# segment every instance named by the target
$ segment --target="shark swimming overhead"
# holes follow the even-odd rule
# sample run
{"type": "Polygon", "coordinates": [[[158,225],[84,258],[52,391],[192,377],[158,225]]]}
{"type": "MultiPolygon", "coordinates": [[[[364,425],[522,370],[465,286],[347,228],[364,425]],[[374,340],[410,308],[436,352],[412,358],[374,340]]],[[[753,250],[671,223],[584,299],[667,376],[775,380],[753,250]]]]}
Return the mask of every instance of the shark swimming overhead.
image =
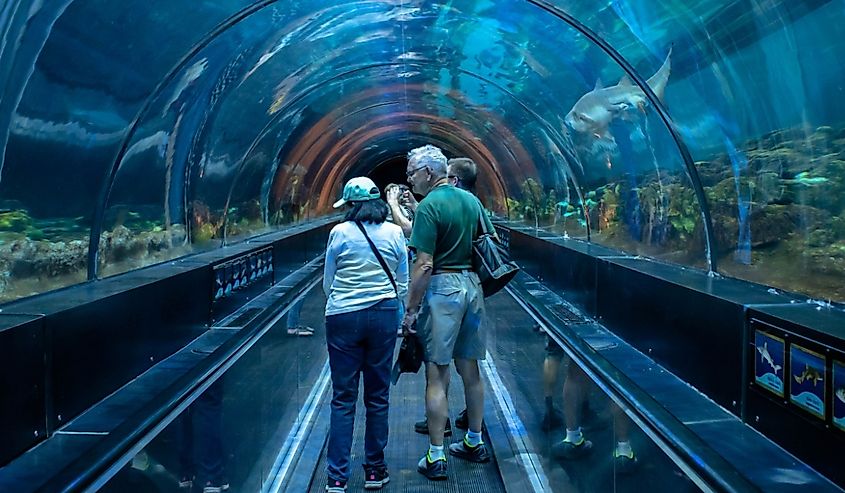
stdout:
{"type": "MultiPolygon", "coordinates": [[[[624,75],[616,85],[604,88],[600,80],[596,82],[595,88],[581,97],[565,117],[565,123],[575,132],[587,135],[591,135],[599,139],[613,140],[608,131],[609,124],[616,118],[630,119],[634,116],[636,111],[644,112],[647,102],[643,90],[624,75]]],[[[662,100],[671,70],[671,64],[670,59],[672,50],[671,48],[659,70],[646,82],[658,98],[662,100]]]]}

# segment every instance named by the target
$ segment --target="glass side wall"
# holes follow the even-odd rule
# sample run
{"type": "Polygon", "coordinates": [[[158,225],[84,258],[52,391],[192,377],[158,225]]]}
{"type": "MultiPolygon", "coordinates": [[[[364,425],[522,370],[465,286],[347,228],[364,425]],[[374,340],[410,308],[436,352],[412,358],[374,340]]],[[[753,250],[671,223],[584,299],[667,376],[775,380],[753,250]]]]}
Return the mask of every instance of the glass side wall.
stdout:
{"type": "MultiPolygon", "coordinates": [[[[0,13],[0,25],[18,42],[1,45],[0,152],[0,301],[82,281],[88,269],[103,277],[329,212],[344,180],[355,174],[401,177],[402,158],[410,147],[429,142],[442,146],[449,156],[469,156],[481,165],[478,194],[491,211],[563,234],[684,265],[706,267],[702,211],[673,139],[641,91],[600,47],[536,2],[462,0],[346,3],[318,0],[256,4],[242,0],[194,2],[189,6],[162,0],[113,4],[99,0],[14,1],[0,13]],[[90,241],[98,248],[98,265],[87,267],[90,241]]],[[[588,26],[619,52],[663,101],[692,154],[713,216],[714,257],[722,273],[842,302],[845,237],[843,223],[841,69],[845,40],[832,35],[845,20],[843,0],[799,2],[626,1],[599,5],[563,0],[553,3],[588,26]]]]}
{"type": "Polygon", "coordinates": [[[525,431],[524,438],[529,454],[536,454],[551,491],[572,492],[623,492],[627,491],[682,492],[701,491],[691,479],[606,395],[596,385],[534,321],[508,294],[500,294],[488,299],[487,308],[493,342],[488,341],[489,359],[517,408],[515,419],[525,431]],[[580,437],[569,437],[577,446],[565,443],[567,431],[579,429],[580,437]]]}
{"type": "Polygon", "coordinates": [[[780,2],[647,1],[611,2],[598,8],[576,1],[561,0],[553,2],[597,32],[647,76],[650,70],[641,67],[640,60],[663,56],[667,46],[672,46],[672,71],[666,93],[666,105],[693,156],[709,202],[717,250],[715,256],[721,273],[824,299],[845,302],[845,228],[845,180],[842,66],[839,62],[845,55],[845,40],[838,35],[845,20],[843,1],[780,2]]]}
{"type": "Polygon", "coordinates": [[[323,318],[325,298],[318,287],[305,298],[297,314],[292,316],[290,312],[274,326],[228,370],[100,490],[119,493],[179,492],[190,493],[203,491],[206,486],[216,487],[231,486],[226,490],[235,492],[266,491],[268,479],[279,466],[278,455],[319,377],[327,360],[323,318]],[[316,328],[314,336],[304,337],[294,332],[300,325],[316,328]]]}

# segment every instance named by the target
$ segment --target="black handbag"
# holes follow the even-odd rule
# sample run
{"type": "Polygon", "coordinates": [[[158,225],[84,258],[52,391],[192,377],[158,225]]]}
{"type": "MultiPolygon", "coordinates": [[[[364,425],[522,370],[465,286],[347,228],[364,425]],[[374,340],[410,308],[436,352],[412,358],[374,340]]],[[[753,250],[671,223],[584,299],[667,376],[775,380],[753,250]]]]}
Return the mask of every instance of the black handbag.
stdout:
{"type": "Polygon", "coordinates": [[[519,272],[520,268],[506,256],[505,252],[500,248],[492,232],[488,230],[483,215],[483,209],[481,209],[479,218],[482,232],[473,243],[473,268],[480,280],[484,297],[489,297],[502,289],[519,272]]]}
{"type": "Polygon", "coordinates": [[[416,322],[414,322],[410,333],[403,338],[398,355],[392,370],[392,382],[394,385],[398,382],[399,376],[403,373],[417,373],[421,368],[424,357],[424,349],[422,343],[416,333],[416,322]]]}

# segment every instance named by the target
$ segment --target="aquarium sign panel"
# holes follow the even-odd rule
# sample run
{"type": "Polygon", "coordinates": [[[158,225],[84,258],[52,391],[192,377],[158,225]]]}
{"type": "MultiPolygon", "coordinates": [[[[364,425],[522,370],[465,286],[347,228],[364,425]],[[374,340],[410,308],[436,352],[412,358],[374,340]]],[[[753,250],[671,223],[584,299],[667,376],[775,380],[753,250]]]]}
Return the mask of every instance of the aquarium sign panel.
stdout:
{"type": "Polygon", "coordinates": [[[214,267],[214,276],[213,299],[217,301],[230,295],[234,292],[242,289],[260,279],[266,278],[273,272],[273,249],[269,247],[225,262],[214,267]]]}
{"type": "Polygon", "coordinates": [[[839,429],[845,432],[845,363],[834,360],[832,367],[833,371],[833,387],[834,391],[832,407],[833,425],[839,429]]]}
{"type": "Polygon", "coordinates": [[[825,356],[793,343],[790,347],[790,401],[797,406],[818,417],[824,419],[825,413],[826,365],[825,356]]]}
{"type": "Polygon", "coordinates": [[[506,252],[510,252],[510,230],[494,225],[494,228],[499,238],[501,246],[506,252]]]}
{"type": "Polygon", "coordinates": [[[785,343],[783,339],[774,336],[766,332],[755,330],[755,337],[754,382],[759,386],[781,397],[784,397],[785,343]]]}

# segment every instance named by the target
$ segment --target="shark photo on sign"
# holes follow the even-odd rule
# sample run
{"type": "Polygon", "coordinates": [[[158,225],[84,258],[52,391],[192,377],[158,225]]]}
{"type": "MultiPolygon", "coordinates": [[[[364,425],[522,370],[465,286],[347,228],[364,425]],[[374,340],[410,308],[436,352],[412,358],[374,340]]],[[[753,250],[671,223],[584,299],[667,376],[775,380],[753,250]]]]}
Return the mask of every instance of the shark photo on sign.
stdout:
{"type": "MultiPolygon", "coordinates": [[[[624,75],[617,84],[609,87],[604,87],[600,79],[596,83],[594,89],[582,96],[568,113],[565,118],[566,125],[577,133],[603,140],[610,141],[614,140],[609,131],[610,124],[616,119],[633,120],[645,113],[645,109],[648,101],[643,90],[632,82],[628,76],[624,75]]],[[[654,75],[647,80],[648,85],[657,97],[662,101],[671,70],[671,64],[670,59],[672,50],[671,47],[662,65],[654,75]]]]}
{"type": "Polygon", "coordinates": [[[784,388],[783,369],[785,357],[785,344],[783,339],[762,331],[758,330],[755,333],[755,350],[754,369],[755,383],[765,389],[774,393],[780,397],[784,397],[784,388]]]}

